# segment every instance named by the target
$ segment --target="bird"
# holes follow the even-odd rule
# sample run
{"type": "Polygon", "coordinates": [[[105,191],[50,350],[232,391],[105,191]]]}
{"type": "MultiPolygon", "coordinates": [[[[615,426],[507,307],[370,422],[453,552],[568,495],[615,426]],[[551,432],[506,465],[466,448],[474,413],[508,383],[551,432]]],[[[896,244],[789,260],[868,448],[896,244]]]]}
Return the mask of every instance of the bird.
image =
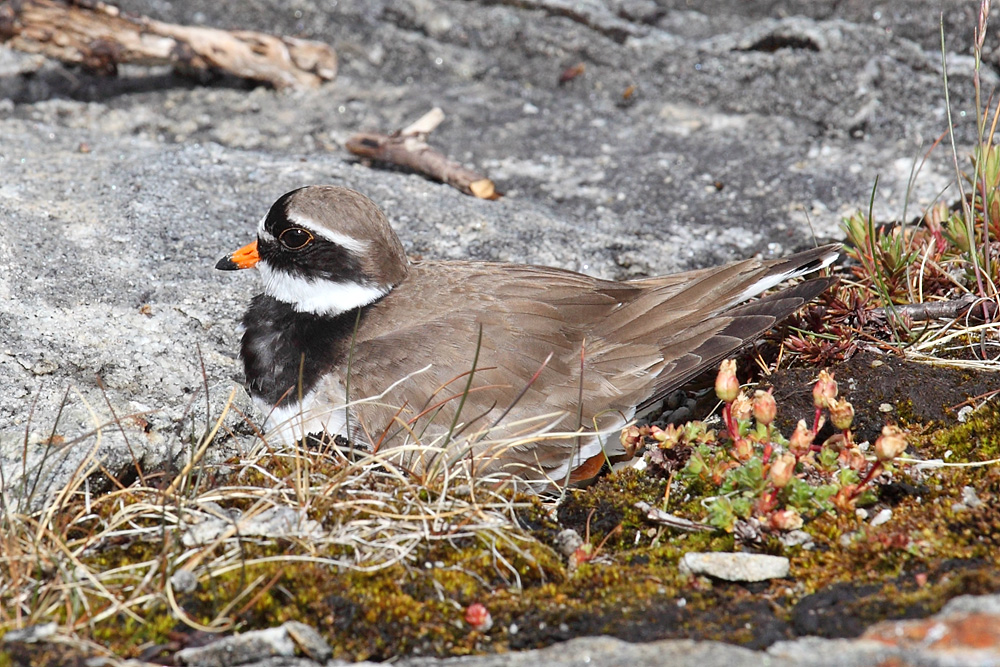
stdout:
{"type": "Polygon", "coordinates": [[[471,260],[410,260],[383,211],[366,195],[338,185],[311,185],[288,192],[275,201],[258,225],[256,240],[217,261],[217,270],[258,269],[263,286],[243,316],[240,352],[250,397],[265,416],[264,438],[291,445],[308,435],[339,436],[370,451],[396,452],[416,474],[470,460],[478,473],[526,483],[529,488],[554,489],[594,478],[607,461],[624,454],[618,433],[636,417],[654,408],[670,393],[733,354],[830,287],[833,278],[813,278],[751,301],[779,284],[829,266],[838,257],[838,244],[823,246],[778,259],[748,259],[716,267],[614,282],[555,267],[471,260]]]}

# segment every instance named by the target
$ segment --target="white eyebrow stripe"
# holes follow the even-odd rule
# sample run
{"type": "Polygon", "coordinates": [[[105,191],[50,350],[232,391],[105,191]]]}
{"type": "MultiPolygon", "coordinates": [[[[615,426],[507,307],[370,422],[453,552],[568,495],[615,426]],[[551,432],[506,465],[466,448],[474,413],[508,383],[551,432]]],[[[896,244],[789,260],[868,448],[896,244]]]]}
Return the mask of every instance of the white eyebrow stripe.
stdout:
{"type": "Polygon", "coordinates": [[[260,219],[257,230],[258,237],[261,241],[268,242],[272,242],[276,240],[274,236],[266,230],[265,226],[267,218],[267,214],[260,219]]]}
{"type": "Polygon", "coordinates": [[[307,279],[273,269],[266,261],[262,260],[256,264],[263,281],[264,293],[278,300],[289,304],[298,312],[304,312],[320,315],[337,315],[372,303],[387,294],[390,289],[353,282],[337,282],[321,279],[307,279]]]}
{"type": "Polygon", "coordinates": [[[302,227],[319,236],[331,242],[344,248],[354,254],[359,256],[365,253],[368,247],[368,242],[354,238],[345,234],[333,231],[318,224],[312,219],[290,211],[287,216],[289,222],[302,227]]]}

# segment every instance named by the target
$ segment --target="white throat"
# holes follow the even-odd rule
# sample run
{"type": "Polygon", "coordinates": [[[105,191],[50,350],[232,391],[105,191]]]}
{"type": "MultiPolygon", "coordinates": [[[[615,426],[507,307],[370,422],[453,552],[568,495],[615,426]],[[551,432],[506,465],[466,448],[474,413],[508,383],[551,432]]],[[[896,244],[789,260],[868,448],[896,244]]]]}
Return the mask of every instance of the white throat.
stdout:
{"type": "Polygon", "coordinates": [[[335,282],[327,280],[301,278],[273,268],[265,261],[261,260],[256,265],[262,278],[264,293],[278,300],[289,304],[298,312],[327,316],[334,316],[372,303],[388,293],[389,287],[374,286],[355,282],[335,282]]]}

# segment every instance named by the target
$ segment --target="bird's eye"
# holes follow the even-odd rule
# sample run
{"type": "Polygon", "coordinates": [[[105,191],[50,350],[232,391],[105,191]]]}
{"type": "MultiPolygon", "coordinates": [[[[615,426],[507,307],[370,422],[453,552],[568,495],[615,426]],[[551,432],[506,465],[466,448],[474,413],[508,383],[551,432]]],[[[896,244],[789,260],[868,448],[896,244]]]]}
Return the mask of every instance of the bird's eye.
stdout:
{"type": "Polygon", "coordinates": [[[313,235],[307,230],[300,228],[290,228],[283,231],[278,238],[281,244],[288,250],[298,250],[303,248],[314,240],[313,235]]]}

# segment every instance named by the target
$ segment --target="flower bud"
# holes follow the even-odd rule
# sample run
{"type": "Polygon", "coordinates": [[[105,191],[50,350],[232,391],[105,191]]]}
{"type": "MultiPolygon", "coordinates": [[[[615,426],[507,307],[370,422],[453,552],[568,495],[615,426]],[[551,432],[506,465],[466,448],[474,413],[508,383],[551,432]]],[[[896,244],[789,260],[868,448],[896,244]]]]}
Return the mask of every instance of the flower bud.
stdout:
{"type": "Polygon", "coordinates": [[[770,391],[757,390],[754,395],[753,402],[753,416],[758,423],[768,426],[775,420],[777,408],[776,402],[770,391]]]}
{"type": "Polygon", "coordinates": [[[745,462],[753,457],[754,451],[751,443],[745,438],[740,437],[734,442],[733,452],[734,456],[741,462],[745,462]]]}
{"type": "Polygon", "coordinates": [[[830,417],[834,427],[841,431],[845,431],[851,428],[855,412],[851,403],[844,399],[834,399],[829,406],[830,417]]]}
{"type": "Polygon", "coordinates": [[[769,479],[776,488],[782,488],[786,486],[793,477],[796,464],[796,457],[787,451],[774,459],[771,464],[769,472],[769,479]]]}
{"type": "Polygon", "coordinates": [[[867,466],[867,461],[863,453],[855,446],[850,448],[846,448],[840,452],[839,461],[845,466],[858,472],[863,471],[867,466]]]}
{"type": "Polygon", "coordinates": [[[803,521],[801,517],[797,511],[793,509],[785,509],[783,510],[778,510],[771,514],[769,522],[770,526],[773,530],[786,531],[796,530],[802,527],[803,521]]]}
{"type": "Polygon", "coordinates": [[[749,420],[752,414],[752,404],[749,398],[745,394],[740,393],[731,405],[731,412],[734,419],[745,422],[749,420]]]}
{"type": "Polygon", "coordinates": [[[620,436],[620,442],[626,451],[634,453],[638,448],[642,442],[642,436],[638,427],[634,425],[622,429],[620,436]]]}
{"type": "Polygon", "coordinates": [[[800,458],[810,452],[812,443],[815,435],[808,427],[803,419],[799,421],[789,440],[788,448],[796,457],[800,458]]]}
{"type": "Polygon", "coordinates": [[[488,609],[482,604],[477,602],[470,605],[466,608],[464,617],[466,622],[471,628],[480,632],[486,632],[492,627],[493,623],[491,615],[488,609]]]}
{"type": "Polygon", "coordinates": [[[885,425],[882,430],[882,434],[876,441],[874,447],[876,457],[881,461],[890,461],[894,459],[905,451],[907,444],[904,433],[899,427],[892,425],[885,425]]]}
{"type": "Polygon", "coordinates": [[[813,395],[814,406],[821,409],[828,407],[837,396],[838,389],[837,384],[834,380],[832,375],[825,370],[821,370],[812,391],[813,395]]]}
{"type": "Polygon", "coordinates": [[[718,398],[726,403],[730,403],[735,400],[739,393],[740,384],[736,376],[736,363],[734,359],[723,360],[715,382],[715,391],[718,398]]]}

